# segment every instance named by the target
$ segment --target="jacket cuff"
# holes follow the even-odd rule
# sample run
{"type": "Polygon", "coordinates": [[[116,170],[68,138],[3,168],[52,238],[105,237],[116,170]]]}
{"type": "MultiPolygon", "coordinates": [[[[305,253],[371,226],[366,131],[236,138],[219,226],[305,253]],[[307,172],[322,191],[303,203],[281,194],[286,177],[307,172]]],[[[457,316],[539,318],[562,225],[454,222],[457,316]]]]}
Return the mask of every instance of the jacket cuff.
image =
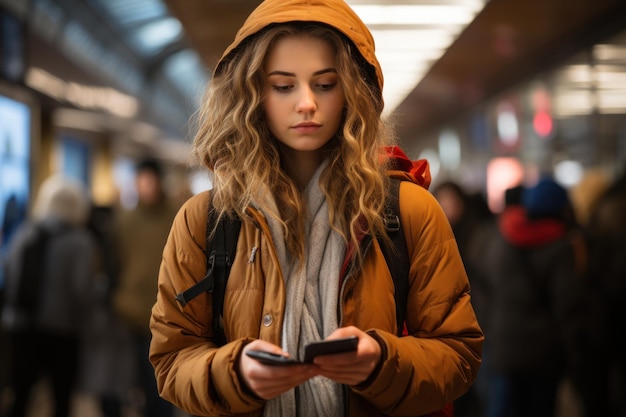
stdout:
{"type": "Polygon", "coordinates": [[[234,369],[237,375],[237,378],[243,394],[253,398],[260,402],[266,402],[266,400],[260,397],[249,388],[246,383],[241,374],[239,365],[241,356],[243,351],[243,347],[244,347],[254,339],[245,338],[243,342],[240,347],[237,351],[235,356],[234,369]]]}
{"type": "Polygon", "coordinates": [[[381,356],[376,366],[371,373],[367,379],[362,382],[358,384],[353,386],[355,390],[363,390],[367,389],[378,376],[383,364],[387,358],[387,347],[383,339],[374,331],[374,330],[370,330],[365,332],[377,341],[380,346],[381,350],[381,356]]]}
{"type": "Polygon", "coordinates": [[[233,341],[219,348],[216,355],[213,360],[212,372],[218,372],[213,375],[214,380],[219,382],[218,390],[221,394],[229,399],[229,411],[237,414],[250,412],[260,408],[266,403],[266,400],[260,398],[249,389],[241,377],[239,371],[239,360],[244,346],[253,340],[245,338],[233,341]]]}

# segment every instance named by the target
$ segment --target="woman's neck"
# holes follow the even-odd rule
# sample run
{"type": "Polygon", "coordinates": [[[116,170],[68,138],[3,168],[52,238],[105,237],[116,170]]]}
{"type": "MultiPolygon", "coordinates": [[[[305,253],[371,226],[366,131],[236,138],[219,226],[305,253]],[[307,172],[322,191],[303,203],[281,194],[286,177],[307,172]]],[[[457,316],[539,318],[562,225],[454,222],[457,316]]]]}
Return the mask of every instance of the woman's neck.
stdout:
{"type": "Polygon", "coordinates": [[[311,152],[307,152],[295,151],[291,149],[285,149],[281,149],[282,164],[288,175],[293,179],[299,190],[304,190],[324,159],[323,153],[319,151],[311,152]]]}

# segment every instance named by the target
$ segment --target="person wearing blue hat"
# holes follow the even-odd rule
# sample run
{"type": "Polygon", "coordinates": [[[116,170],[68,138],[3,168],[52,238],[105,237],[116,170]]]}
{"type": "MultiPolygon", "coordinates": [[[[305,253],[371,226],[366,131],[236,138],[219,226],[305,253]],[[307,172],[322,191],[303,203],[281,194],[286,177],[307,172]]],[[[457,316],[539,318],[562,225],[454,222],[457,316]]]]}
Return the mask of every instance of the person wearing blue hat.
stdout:
{"type": "Polygon", "coordinates": [[[526,190],[522,193],[521,202],[525,209],[529,219],[553,218],[560,218],[568,213],[565,212],[571,208],[571,204],[566,190],[553,179],[549,177],[544,177],[538,181],[536,185],[526,190]]]}

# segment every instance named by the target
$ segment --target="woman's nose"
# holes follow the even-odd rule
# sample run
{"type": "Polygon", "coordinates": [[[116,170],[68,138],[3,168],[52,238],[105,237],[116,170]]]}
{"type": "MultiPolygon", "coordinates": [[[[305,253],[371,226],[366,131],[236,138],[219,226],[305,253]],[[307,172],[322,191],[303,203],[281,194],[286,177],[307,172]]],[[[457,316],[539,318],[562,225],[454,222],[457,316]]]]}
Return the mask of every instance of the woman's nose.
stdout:
{"type": "Polygon", "coordinates": [[[300,113],[308,113],[316,110],[316,101],[314,93],[310,87],[305,87],[301,89],[296,106],[296,111],[300,113]]]}

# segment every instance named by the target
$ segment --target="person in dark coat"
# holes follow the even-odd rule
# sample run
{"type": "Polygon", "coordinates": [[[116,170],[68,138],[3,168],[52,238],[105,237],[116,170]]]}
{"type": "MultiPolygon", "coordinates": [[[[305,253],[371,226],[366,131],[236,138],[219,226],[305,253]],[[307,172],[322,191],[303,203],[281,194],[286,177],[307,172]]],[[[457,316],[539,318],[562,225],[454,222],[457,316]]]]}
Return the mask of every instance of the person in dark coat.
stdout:
{"type": "Polygon", "coordinates": [[[575,341],[579,331],[577,315],[584,298],[583,272],[577,263],[580,239],[576,237],[573,213],[566,190],[550,178],[543,178],[534,186],[523,191],[520,205],[512,204],[501,213],[498,222],[498,232],[484,254],[485,273],[491,284],[489,321],[486,326],[491,371],[489,401],[487,413],[488,417],[551,417],[555,415],[557,390],[576,354],[575,341]]]}
{"type": "Polygon", "coordinates": [[[581,394],[585,417],[604,415],[622,417],[626,416],[626,344],[624,336],[626,328],[623,305],[626,294],[626,199],[626,172],[623,172],[596,201],[585,228],[589,251],[589,266],[587,277],[590,297],[586,322],[587,330],[581,344],[585,349],[582,353],[580,372],[576,375],[575,384],[581,394]]]}
{"type": "Polygon", "coordinates": [[[9,333],[11,352],[2,367],[11,366],[10,381],[14,399],[7,413],[9,417],[26,417],[33,387],[43,377],[48,377],[53,391],[54,417],[68,417],[79,368],[78,357],[82,319],[87,316],[91,305],[89,289],[94,275],[94,261],[95,245],[92,237],[85,227],[89,208],[88,195],[82,185],[70,179],[59,176],[54,176],[47,179],[39,190],[35,204],[33,221],[26,222],[17,232],[9,250],[7,273],[6,301],[2,311],[2,327],[9,333]],[[51,235],[39,259],[24,259],[27,245],[41,232],[51,235]],[[27,293],[23,286],[26,275],[21,273],[28,265],[40,265],[38,285],[28,287],[27,293]],[[27,303],[26,298],[35,300],[27,303]]]}
{"type": "Polygon", "coordinates": [[[93,308],[85,319],[86,325],[82,334],[80,377],[79,385],[82,392],[95,398],[99,404],[102,417],[121,417],[130,404],[129,394],[137,384],[136,360],[132,336],[129,327],[124,324],[112,305],[112,298],[117,286],[119,271],[119,265],[116,254],[116,243],[113,236],[114,231],[115,211],[111,206],[93,206],[88,224],[97,244],[97,270],[92,283],[93,308]]]}
{"type": "Polygon", "coordinates": [[[133,208],[119,213],[115,222],[115,242],[119,264],[119,280],[112,296],[112,305],[130,331],[136,350],[136,364],[140,387],[144,395],[145,400],[140,414],[146,417],[172,417],[175,409],[170,403],[159,397],[153,368],[148,359],[148,351],[151,338],[149,326],[151,310],[154,303],[157,290],[157,282],[162,252],[173,220],[178,209],[177,205],[171,201],[164,188],[165,170],[161,162],[148,156],[137,163],[135,180],[139,203],[133,208]]]}
{"type": "MultiPolygon", "coordinates": [[[[487,315],[488,289],[479,267],[483,261],[483,254],[478,252],[474,249],[482,246],[483,231],[492,220],[493,216],[483,195],[479,192],[470,192],[456,182],[449,179],[438,184],[433,190],[433,194],[441,206],[453,230],[464,265],[471,285],[472,301],[479,322],[483,323],[487,322],[487,315]]],[[[483,349],[483,361],[476,380],[468,392],[454,402],[454,412],[456,417],[478,417],[483,415],[487,395],[488,361],[486,350],[483,349]]]]}

